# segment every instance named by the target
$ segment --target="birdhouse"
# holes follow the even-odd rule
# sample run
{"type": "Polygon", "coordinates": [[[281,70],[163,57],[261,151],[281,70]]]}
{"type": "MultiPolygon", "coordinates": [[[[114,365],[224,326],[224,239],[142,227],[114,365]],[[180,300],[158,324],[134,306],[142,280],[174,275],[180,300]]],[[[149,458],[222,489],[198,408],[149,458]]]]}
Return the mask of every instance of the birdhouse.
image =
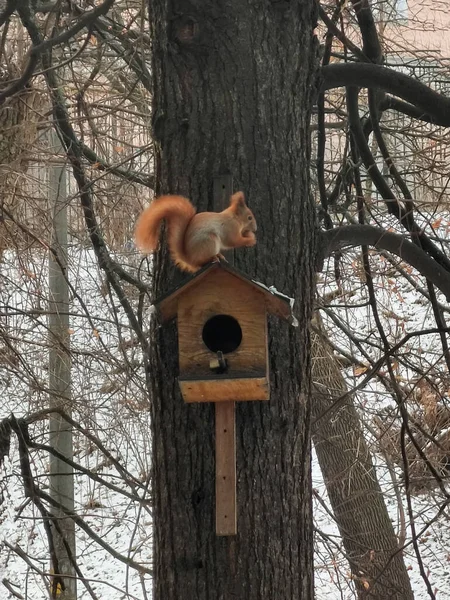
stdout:
{"type": "Polygon", "coordinates": [[[221,262],[214,262],[207,265],[186,282],[156,302],[155,306],[163,322],[177,318],[179,354],[179,385],[185,402],[204,402],[269,400],[267,313],[273,313],[288,321],[292,320],[291,299],[250,279],[241,272],[221,262]]]}
{"type": "Polygon", "coordinates": [[[207,265],[177,288],[155,302],[155,307],[162,323],[177,317],[179,356],[179,385],[185,402],[215,402],[216,492],[216,534],[221,535],[235,535],[237,531],[235,401],[269,400],[269,388],[267,314],[275,314],[295,325],[295,320],[292,314],[293,300],[271,288],[250,279],[243,273],[222,262],[215,262],[207,265]]]}

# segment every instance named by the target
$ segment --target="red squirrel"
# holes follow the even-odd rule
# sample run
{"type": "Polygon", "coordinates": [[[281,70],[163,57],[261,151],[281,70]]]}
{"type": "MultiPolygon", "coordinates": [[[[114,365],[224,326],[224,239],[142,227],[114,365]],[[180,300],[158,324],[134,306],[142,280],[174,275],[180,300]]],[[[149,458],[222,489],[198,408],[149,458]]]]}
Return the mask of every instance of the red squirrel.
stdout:
{"type": "Polygon", "coordinates": [[[220,213],[210,212],[203,212],[196,214],[196,210],[190,201],[185,197],[173,195],[162,196],[154,200],[140,216],[136,224],[135,237],[137,247],[145,252],[154,252],[158,245],[161,221],[165,219],[167,223],[169,252],[174,262],[182,270],[194,272],[215,258],[222,258],[221,251],[244,246],[254,246],[256,242],[256,223],[253,213],[246,205],[243,192],[238,191],[231,196],[229,207],[220,213]]]}

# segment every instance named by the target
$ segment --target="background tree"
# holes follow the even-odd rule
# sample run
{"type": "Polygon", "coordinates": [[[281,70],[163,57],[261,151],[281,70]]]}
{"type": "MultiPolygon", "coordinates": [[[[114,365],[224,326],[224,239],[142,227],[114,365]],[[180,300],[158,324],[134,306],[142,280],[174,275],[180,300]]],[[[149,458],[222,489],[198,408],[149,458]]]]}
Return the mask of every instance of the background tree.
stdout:
{"type": "Polygon", "coordinates": [[[323,475],[332,510],[338,526],[359,597],[396,598],[414,598],[402,553],[398,551],[398,541],[378,481],[372,458],[359,417],[341,370],[341,365],[327,339],[319,313],[314,316],[311,337],[312,371],[313,384],[312,399],[312,437],[319,464],[323,475]],[[342,396],[346,396],[336,411],[333,403],[342,396]]]}
{"type": "MultiPolygon", "coordinates": [[[[432,465],[436,457],[433,440],[438,427],[437,422],[425,424],[413,404],[426,396],[413,390],[427,387],[426,381],[439,388],[439,379],[448,369],[445,358],[447,345],[444,309],[431,282],[435,283],[448,299],[448,260],[440,239],[433,229],[439,223],[430,212],[430,201],[440,197],[417,183],[424,177],[417,177],[421,162],[429,152],[427,138],[436,135],[429,123],[447,125],[444,106],[449,101],[408,75],[369,63],[383,63],[382,53],[388,46],[393,52],[385,60],[391,64],[407,64],[402,71],[439,73],[441,79],[445,80],[444,62],[433,65],[426,55],[399,56],[398,26],[391,27],[382,15],[397,7],[383,3],[372,6],[364,2],[355,7],[355,15],[363,44],[359,45],[352,12],[336,10],[333,15],[320,13],[329,31],[339,39],[343,53],[334,53],[329,36],[324,57],[337,56],[345,63],[352,53],[359,63],[333,64],[323,68],[325,87],[361,85],[369,87],[367,96],[355,87],[347,87],[345,96],[333,91],[318,108],[317,180],[327,239],[341,240],[350,245],[363,245],[362,262],[352,253],[349,264],[342,252],[336,256],[334,272],[338,289],[329,292],[330,305],[323,307],[327,325],[333,333],[334,347],[353,367],[353,378],[363,377],[364,381],[352,385],[367,391],[363,401],[367,437],[373,445],[375,437],[380,437],[385,455],[394,431],[393,421],[386,422],[384,391],[393,399],[397,407],[399,451],[393,453],[398,464],[403,463],[405,480],[404,499],[395,468],[388,458],[387,468],[400,504],[399,539],[404,543],[407,537],[402,504],[405,500],[412,542],[419,568],[429,595],[435,595],[423,558],[428,554],[424,537],[417,534],[417,516],[413,498],[409,468],[405,461],[407,448],[415,448],[415,456],[440,488],[443,504],[438,502],[437,512],[442,511],[447,495],[441,469],[432,465]],[[409,339],[430,335],[441,344],[443,353],[428,372],[410,353],[409,339]],[[421,315],[415,329],[406,322],[416,320],[415,310],[398,313],[412,289],[425,294],[435,320],[434,327],[426,315],[421,315]],[[382,249],[398,254],[429,280],[423,284],[412,269],[396,260],[382,249]],[[363,244],[375,244],[387,263],[379,262],[363,244]],[[336,306],[342,297],[346,298],[344,317],[336,306]],[[372,410],[376,415],[376,431],[371,420],[372,410]],[[405,230],[416,248],[405,241],[405,230]],[[437,380],[438,364],[445,369],[437,380]],[[375,90],[394,93],[400,100],[375,90]],[[421,148],[421,152],[409,153],[411,147],[421,148]],[[396,312],[392,310],[392,297],[396,298],[396,312]],[[336,326],[340,328],[341,336],[335,338],[336,326]],[[373,340],[374,332],[378,332],[380,342],[373,340]],[[421,331],[425,322],[431,328],[427,331],[421,331]],[[373,379],[373,375],[379,376],[380,386],[373,379]],[[428,124],[418,126],[418,118],[428,124]],[[421,436],[414,431],[417,422],[421,436]],[[423,435],[428,440],[426,453],[423,435]],[[358,321],[358,332],[352,326],[358,321]],[[327,161],[333,154],[333,163],[327,161]],[[394,231],[403,233],[401,238],[394,231]]],[[[427,396],[437,414],[445,410],[445,396],[441,392],[439,405],[439,395],[427,396]]],[[[423,530],[427,530],[437,515],[430,506],[423,530]]],[[[346,391],[336,402],[342,415],[349,395],[346,391]]],[[[358,532],[355,521],[350,521],[353,534],[358,532]]],[[[328,275],[327,287],[334,285],[328,275]]],[[[366,505],[367,514],[375,507],[366,505]]],[[[342,247],[338,241],[333,249],[342,247]]]]}
{"type": "MultiPolygon", "coordinates": [[[[146,194],[133,185],[135,163],[146,164],[150,157],[139,158],[151,146],[142,124],[143,89],[130,82],[130,100],[108,86],[110,80],[117,84],[119,71],[125,82],[131,71],[90,34],[76,26],[91,24],[109,5],[94,9],[94,16],[83,8],[68,24],[66,12],[56,13],[49,4],[34,12],[28,3],[20,3],[21,16],[16,5],[4,13],[6,41],[2,56],[11,61],[18,55],[16,43],[23,43],[23,67],[31,63],[31,70],[24,72],[27,92],[16,93],[5,83],[2,110],[7,114],[15,99],[19,107],[33,94],[42,98],[38,110],[34,102],[17,128],[4,129],[13,137],[10,147],[15,149],[14,159],[2,165],[14,187],[5,187],[2,199],[2,238],[5,242],[2,263],[1,387],[5,400],[3,450],[12,438],[21,465],[4,465],[2,522],[12,524],[17,509],[23,520],[34,523],[27,537],[5,535],[1,556],[11,563],[14,555],[22,558],[21,576],[8,574],[2,582],[10,592],[36,598],[47,588],[59,597],[62,587],[52,588],[52,571],[56,570],[48,558],[55,541],[49,522],[49,512],[56,513],[55,530],[62,514],[75,520],[80,557],[75,564],[76,575],[82,580],[78,591],[91,597],[114,593],[145,596],[150,559],[148,555],[149,481],[148,421],[143,416],[146,405],[140,345],[107,281],[95,264],[95,256],[87,245],[90,235],[82,220],[75,179],[71,176],[66,187],[70,227],[68,259],[69,305],[70,327],[61,333],[69,336],[74,388],[70,404],[74,418],[55,407],[50,413],[74,428],[74,460],[64,459],[76,476],[75,514],[47,493],[47,465],[50,457],[62,459],[46,442],[47,403],[50,390],[47,366],[49,343],[47,317],[52,311],[45,274],[49,252],[58,262],[58,246],[52,239],[51,213],[46,198],[48,190],[47,164],[58,160],[70,166],[66,153],[58,157],[46,141],[48,130],[56,123],[50,118],[52,101],[42,76],[26,79],[45,65],[65,64],[65,80],[55,82],[49,69],[49,84],[64,106],[70,106],[70,116],[89,156],[80,169],[96,182],[89,188],[88,197],[104,225],[104,232],[119,262],[128,266],[131,282],[139,264],[127,246],[132,236],[134,220],[146,194]],[[26,53],[32,38],[36,47],[42,34],[63,43],[57,59],[49,54],[52,43],[26,53]],[[117,208],[118,191],[130,212],[129,220],[124,218],[124,206],[117,208]],[[27,413],[26,421],[7,416],[10,410],[27,413]],[[128,585],[129,572],[137,574],[128,585]],[[58,37],[63,28],[68,38],[58,37]],[[131,124],[140,119],[140,129],[131,124]]],[[[139,315],[139,292],[129,284],[125,295],[139,315]]],[[[140,16],[136,9],[131,22],[121,24],[122,37],[140,16]]],[[[123,3],[116,15],[119,20],[134,13],[123,3]]],[[[115,264],[104,243],[103,259],[110,267],[115,264]]],[[[68,355],[67,344],[62,348],[51,337],[50,344],[68,355]]],[[[10,79],[13,86],[21,74],[19,67],[10,79]]],[[[94,239],[101,245],[104,236],[96,237],[91,227],[94,239]]],[[[118,291],[121,283],[113,281],[118,291]]],[[[145,327],[146,316],[140,318],[145,327]]]]}

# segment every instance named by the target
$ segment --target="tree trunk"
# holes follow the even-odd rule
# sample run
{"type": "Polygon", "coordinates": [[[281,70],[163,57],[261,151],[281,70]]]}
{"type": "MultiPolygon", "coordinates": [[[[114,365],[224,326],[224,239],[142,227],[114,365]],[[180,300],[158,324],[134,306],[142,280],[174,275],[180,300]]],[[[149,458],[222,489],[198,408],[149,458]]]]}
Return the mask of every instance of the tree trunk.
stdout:
{"type": "Polygon", "coordinates": [[[312,410],[313,419],[318,419],[312,431],[314,445],[329,497],[355,582],[359,599],[396,600],[408,600],[414,598],[402,553],[398,551],[398,542],[380,489],[370,453],[363,434],[358,414],[350,398],[337,409],[326,413],[336,399],[348,390],[335,356],[324,340],[326,336],[317,313],[313,323],[323,331],[322,338],[316,333],[311,332],[313,393],[312,410]]]}
{"type": "MultiPolygon", "coordinates": [[[[154,100],[154,131],[158,146],[157,165],[157,193],[179,193],[190,198],[200,211],[212,209],[214,179],[231,172],[238,189],[243,189],[259,224],[257,248],[236,251],[235,265],[253,277],[295,298],[299,328],[271,320],[269,334],[271,401],[236,403],[238,532],[236,537],[216,537],[214,525],[214,408],[211,404],[184,405],[178,389],[176,330],[174,325],[153,329],[149,376],[152,393],[155,545],[154,554],[154,600],[227,598],[308,600],[313,597],[309,419],[310,368],[308,323],[311,316],[316,235],[313,204],[309,191],[309,123],[316,72],[315,3],[311,0],[275,3],[238,1],[172,2],[157,0],[150,3],[153,50],[154,100]]],[[[155,293],[156,297],[179,281],[165,251],[156,260],[155,293]]]]}

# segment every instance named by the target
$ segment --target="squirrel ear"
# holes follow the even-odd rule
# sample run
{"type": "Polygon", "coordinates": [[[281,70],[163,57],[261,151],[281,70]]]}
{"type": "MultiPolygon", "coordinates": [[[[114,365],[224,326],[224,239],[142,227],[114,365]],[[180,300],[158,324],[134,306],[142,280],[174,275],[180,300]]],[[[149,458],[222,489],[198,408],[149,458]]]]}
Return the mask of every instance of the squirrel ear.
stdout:
{"type": "Polygon", "coordinates": [[[244,193],[241,191],[237,192],[231,196],[230,205],[235,207],[238,208],[242,208],[246,206],[244,193]]]}

